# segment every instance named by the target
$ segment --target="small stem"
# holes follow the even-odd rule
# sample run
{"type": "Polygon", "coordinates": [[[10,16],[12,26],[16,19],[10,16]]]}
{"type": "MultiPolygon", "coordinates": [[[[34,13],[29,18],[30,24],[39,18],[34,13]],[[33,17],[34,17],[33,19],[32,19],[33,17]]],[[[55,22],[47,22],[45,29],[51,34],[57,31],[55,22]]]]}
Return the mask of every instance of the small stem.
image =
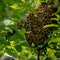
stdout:
{"type": "Polygon", "coordinates": [[[40,51],[38,51],[38,60],[40,60],[40,51]]]}
{"type": "Polygon", "coordinates": [[[39,60],[39,53],[38,55],[38,60],[39,60]]]}

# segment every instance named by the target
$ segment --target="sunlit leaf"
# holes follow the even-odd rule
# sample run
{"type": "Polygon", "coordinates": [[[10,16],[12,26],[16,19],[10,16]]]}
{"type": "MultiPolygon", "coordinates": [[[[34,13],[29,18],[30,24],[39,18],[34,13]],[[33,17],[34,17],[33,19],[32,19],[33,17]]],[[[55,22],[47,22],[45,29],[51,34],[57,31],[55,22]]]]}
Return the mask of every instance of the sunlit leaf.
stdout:
{"type": "Polygon", "coordinates": [[[9,6],[14,9],[19,9],[18,5],[17,4],[13,4],[15,5],[9,6]]]}
{"type": "Polygon", "coordinates": [[[41,0],[36,0],[37,5],[40,1],[41,0]]]}
{"type": "Polygon", "coordinates": [[[49,25],[45,25],[43,28],[55,27],[59,27],[58,26],[57,24],[47,24],[49,25]]]}
{"type": "Polygon", "coordinates": [[[59,24],[60,15],[59,14],[54,14],[53,17],[55,15],[56,17],[57,18],[52,18],[49,20],[54,20],[58,22],[59,24]]]}
{"type": "Polygon", "coordinates": [[[25,0],[20,0],[24,3],[25,3],[25,0]]]}
{"type": "Polygon", "coordinates": [[[60,18],[59,14],[56,14],[56,17],[59,18],[60,18]]]}
{"type": "Polygon", "coordinates": [[[60,43],[60,37],[55,38],[51,39],[49,43],[54,42],[60,43]]]}
{"type": "Polygon", "coordinates": [[[51,18],[51,20],[54,20],[58,21],[60,19],[55,18],[51,18]]]}

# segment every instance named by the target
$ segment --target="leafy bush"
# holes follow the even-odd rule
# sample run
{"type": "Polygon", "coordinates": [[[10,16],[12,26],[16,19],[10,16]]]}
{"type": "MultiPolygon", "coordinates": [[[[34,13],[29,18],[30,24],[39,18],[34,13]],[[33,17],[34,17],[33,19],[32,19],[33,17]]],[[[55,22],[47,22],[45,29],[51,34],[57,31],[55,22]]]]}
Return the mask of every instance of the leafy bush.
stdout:
{"type": "MultiPolygon", "coordinates": [[[[4,53],[8,53],[8,54],[13,56],[17,59],[15,60],[37,60],[37,54],[35,53],[38,53],[37,48],[41,48],[43,46],[39,45],[36,47],[35,47],[33,43],[31,47],[26,40],[26,36],[25,35],[26,31],[25,28],[19,29],[17,28],[16,23],[20,21],[21,19],[25,21],[27,17],[26,14],[30,12],[34,12],[34,10],[37,6],[38,8],[38,5],[46,3],[49,3],[47,2],[52,0],[0,0],[0,58],[4,53]]],[[[60,56],[60,8],[59,4],[57,5],[58,4],[56,3],[60,3],[58,0],[53,0],[53,1],[57,7],[57,11],[53,14],[51,19],[49,19],[55,23],[56,24],[48,24],[43,27],[45,28],[54,27],[54,28],[53,32],[48,35],[48,41],[47,39],[45,43],[48,45],[46,45],[46,49],[43,49],[43,51],[41,49],[41,53],[40,54],[43,52],[44,53],[40,56],[41,58],[39,59],[44,60],[50,60],[54,59],[55,60],[59,60],[60,56]]],[[[35,16],[36,18],[36,15],[35,16]]],[[[44,46],[45,48],[45,45],[44,46]]]]}

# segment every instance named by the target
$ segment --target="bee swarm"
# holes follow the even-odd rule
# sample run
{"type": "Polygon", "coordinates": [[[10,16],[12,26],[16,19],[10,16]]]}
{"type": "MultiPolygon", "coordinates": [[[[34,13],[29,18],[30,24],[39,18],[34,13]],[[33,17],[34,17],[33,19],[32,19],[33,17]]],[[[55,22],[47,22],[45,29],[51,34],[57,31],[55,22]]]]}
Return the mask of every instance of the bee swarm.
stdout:
{"type": "Polygon", "coordinates": [[[48,34],[54,29],[50,28],[43,28],[44,25],[45,27],[45,25],[53,23],[50,19],[51,19],[53,13],[56,12],[56,8],[52,6],[54,5],[52,4],[43,4],[41,5],[37,8],[36,8],[34,12],[30,12],[27,16],[27,18],[25,22],[25,23],[22,24],[22,27],[21,27],[21,23],[19,26],[17,23],[18,28],[21,28],[23,27],[27,30],[25,31],[28,31],[29,33],[24,34],[26,35],[26,39],[31,46],[32,43],[36,45],[36,46],[40,44],[44,44],[44,43],[48,38],[48,34]],[[31,32],[29,32],[29,31],[30,31],[31,32]]]}

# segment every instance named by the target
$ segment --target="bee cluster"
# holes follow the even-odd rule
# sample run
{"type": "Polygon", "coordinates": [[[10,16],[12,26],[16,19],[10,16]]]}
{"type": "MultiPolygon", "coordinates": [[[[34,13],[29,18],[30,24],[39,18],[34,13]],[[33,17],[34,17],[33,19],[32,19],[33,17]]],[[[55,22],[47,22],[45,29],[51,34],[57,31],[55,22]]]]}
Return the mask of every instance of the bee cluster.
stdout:
{"type": "MultiPolygon", "coordinates": [[[[26,35],[26,39],[31,46],[33,42],[34,45],[35,43],[35,46],[42,44],[44,44],[44,42],[48,39],[48,35],[51,31],[52,32],[53,29],[51,28],[43,28],[44,25],[45,27],[45,25],[53,23],[50,19],[51,19],[52,15],[56,10],[56,8],[52,6],[54,5],[52,4],[43,4],[41,5],[37,8],[36,8],[34,12],[31,12],[27,14],[27,19],[26,20],[22,25],[23,25],[23,27],[27,30],[25,31],[30,32],[25,34],[26,35]]],[[[18,28],[21,28],[21,25],[20,25],[18,25],[18,23],[17,24],[18,28]]],[[[21,24],[20,22],[19,24],[20,24],[21,24]]]]}

